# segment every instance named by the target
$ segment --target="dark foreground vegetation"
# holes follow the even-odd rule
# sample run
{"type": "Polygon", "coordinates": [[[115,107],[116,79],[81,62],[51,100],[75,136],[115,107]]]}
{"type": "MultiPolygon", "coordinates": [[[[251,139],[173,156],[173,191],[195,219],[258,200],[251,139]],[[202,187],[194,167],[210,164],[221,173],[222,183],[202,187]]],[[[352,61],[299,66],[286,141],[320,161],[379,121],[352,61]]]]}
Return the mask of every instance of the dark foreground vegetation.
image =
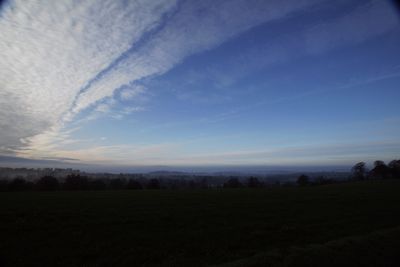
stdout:
{"type": "Polygon", "coordinates": [[[370,180],[314,186],[229,189],[157,190],[11,192],[0,192],[0,266],[225,266],[399,266],[400,228],[400,180],[390,179],[370,180]]]}

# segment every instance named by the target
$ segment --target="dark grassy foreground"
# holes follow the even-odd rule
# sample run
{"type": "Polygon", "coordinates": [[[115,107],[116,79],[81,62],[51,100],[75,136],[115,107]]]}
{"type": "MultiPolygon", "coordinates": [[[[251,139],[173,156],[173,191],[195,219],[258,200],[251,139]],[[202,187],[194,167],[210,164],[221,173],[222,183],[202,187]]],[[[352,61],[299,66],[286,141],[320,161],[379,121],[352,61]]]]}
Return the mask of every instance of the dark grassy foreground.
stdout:
{"type": "Polygon", "coordinates": [[[249,189],[181,191],[156,190],[152,191],[45,192],[0,193],[0,265],[7,266],[206,266],[210,265],[225,266],[345,266],[399,266],[396,262],[400,248],[400,180],[388,180],[299,188],[249,189]]]}

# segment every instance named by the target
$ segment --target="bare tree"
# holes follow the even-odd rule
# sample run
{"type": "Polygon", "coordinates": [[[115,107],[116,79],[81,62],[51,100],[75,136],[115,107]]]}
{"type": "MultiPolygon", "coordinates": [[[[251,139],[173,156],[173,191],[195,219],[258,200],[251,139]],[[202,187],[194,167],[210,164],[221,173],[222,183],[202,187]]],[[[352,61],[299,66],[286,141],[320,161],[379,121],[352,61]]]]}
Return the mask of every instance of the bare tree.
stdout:
{"type": "Polygon", "coordinates": [[[352,169],[352,175],[353,179],[358,180],[364,180],[366,177],[367,170],[365,162],[359,162],[353,166],[352,169]]]}

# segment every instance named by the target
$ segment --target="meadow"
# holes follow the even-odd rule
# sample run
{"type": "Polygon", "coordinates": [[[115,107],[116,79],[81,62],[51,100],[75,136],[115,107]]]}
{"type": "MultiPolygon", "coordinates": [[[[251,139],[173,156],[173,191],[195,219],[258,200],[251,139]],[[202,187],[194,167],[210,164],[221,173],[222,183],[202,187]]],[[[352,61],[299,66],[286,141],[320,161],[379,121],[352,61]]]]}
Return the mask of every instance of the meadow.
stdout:
{"type": "Polygon", "coordinates": [[[227,266],[346,266],[397,266],[400,243],[400,180],[381,180],[301,187],[281,187],[250,189],[158,190],[104,191],[0,192],[0,266],[227,266]]]}

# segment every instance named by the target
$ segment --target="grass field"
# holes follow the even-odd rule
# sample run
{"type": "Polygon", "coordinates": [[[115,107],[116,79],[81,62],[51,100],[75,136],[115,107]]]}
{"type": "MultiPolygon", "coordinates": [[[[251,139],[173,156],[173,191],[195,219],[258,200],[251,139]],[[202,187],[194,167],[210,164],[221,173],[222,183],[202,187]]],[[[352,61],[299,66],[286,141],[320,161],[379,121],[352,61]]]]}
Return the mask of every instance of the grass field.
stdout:
{"type": "Polygon", "coordinates": [[[400,241],[400,180],[387,180],[298,188],[194,190],[177,191],[161,190],[75,192],[30,192],[0,193],[0,265],[7,266],[211,266],[323,266],[354,262],[353,266],[380,266],[392,266],[400,241]]]}

